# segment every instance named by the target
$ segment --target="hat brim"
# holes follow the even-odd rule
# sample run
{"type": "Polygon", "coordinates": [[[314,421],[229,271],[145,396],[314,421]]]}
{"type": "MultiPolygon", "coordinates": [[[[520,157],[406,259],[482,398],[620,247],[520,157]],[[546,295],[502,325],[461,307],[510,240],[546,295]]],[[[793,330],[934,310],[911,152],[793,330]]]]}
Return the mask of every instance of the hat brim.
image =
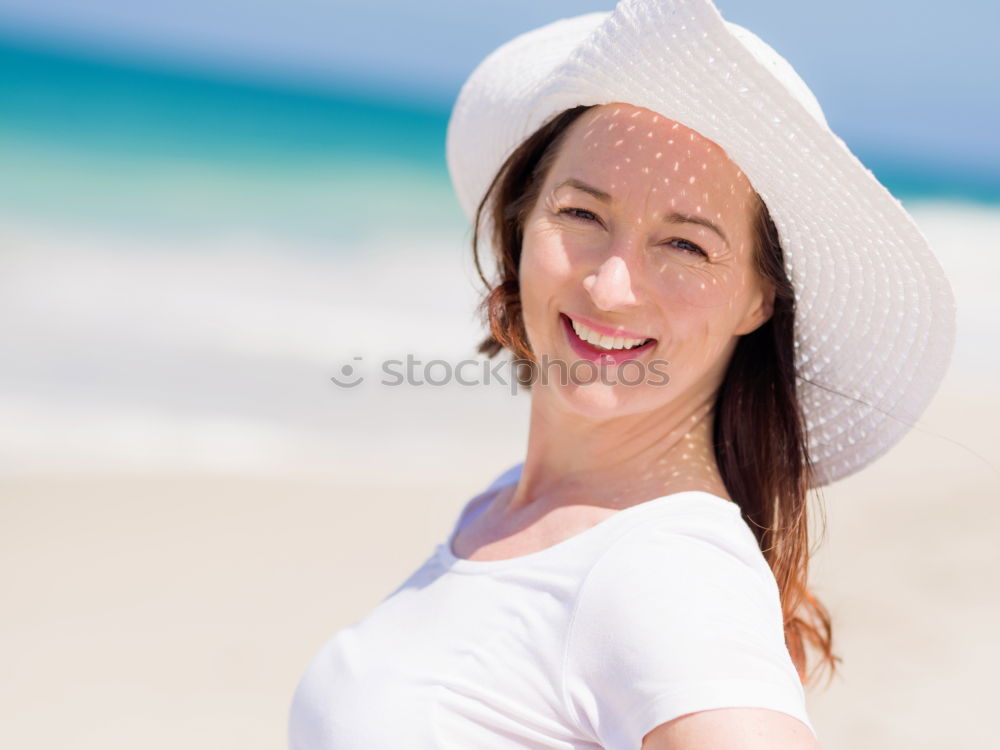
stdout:
{"type": "Polygon", "coordinates": [[[540,27],[509,41],[486,58],[471,75],[456,101],[448,127],[446,148],[449,170],[459,200],[470,220],[502,161],[527,137],[552,116],[572,106],[621,102],[643,107],[686,125],[722,147],[766,203],[779,235],[796,300],[795,343],[799,398],[806,423],[808,448],[815,470],[814,486],[825,485],[855,472],[893,447],[923,413],[940,384],[950,360],[955,338],[955,304],[949,281],[912,217],[827,125],[815,100],[787,62],[749,31],[724,21],[708,0],[623,0],[612,13],[590,13],[540,27]]]}

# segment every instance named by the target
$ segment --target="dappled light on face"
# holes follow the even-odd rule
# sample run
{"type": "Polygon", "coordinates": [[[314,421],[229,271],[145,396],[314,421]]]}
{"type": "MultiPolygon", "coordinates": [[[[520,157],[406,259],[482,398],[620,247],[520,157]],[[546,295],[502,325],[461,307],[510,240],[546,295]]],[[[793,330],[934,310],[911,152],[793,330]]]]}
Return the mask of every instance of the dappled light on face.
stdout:
{"type": "MultiPolygon", "coordinates": [[[[522,301],[529,338],[540,341],[535,329],[549,327],[553,351],[566,352],[559,312],[572,312],[598,323],[646,333],[657,342],[656,355],[670,361],[674,388],[694,387],[710,369],[720,365],[759,295],[760,283],[752,261],[756,195],[747,179],[720,147],[679,123],[651,111],[629,105],[605,105],[586,112],[568,131],[541,187],[536,204],[525,225],[522,265],[522,301]]],[[[686,455],[697,464],[698,459],[693,451],[686,455]]],[[[619,396],[607,393],[611,403],[619,396]]]]}
{"type": "Polygon", "coordinates": [[[730,306],[750,277],[735,270],[751,266],[754,193],[748,181],[720,147],[679,123],[641,108],[616,107],[595,112],[583,135],[584,147],[595,161],[589,172],[594,178],[609,167],[620,178],[621,188],[615,191],[616,206],[608,206],[607,215],[616,224],[607,231],[622,233],[642,227],[647,233],[642,239],[648,247],[643,268],[662,289],[692,305],[708,307],[730,306]],[[617,135],[612,142],[601,136],[612,124],[617,135]],[[696,217],[700,222],[689,222],[685,217],[696,217]],[[642,150],[652,139],[653,147],[642,150]],[[609,156],[609,144],[615,153],[609,156]]]}

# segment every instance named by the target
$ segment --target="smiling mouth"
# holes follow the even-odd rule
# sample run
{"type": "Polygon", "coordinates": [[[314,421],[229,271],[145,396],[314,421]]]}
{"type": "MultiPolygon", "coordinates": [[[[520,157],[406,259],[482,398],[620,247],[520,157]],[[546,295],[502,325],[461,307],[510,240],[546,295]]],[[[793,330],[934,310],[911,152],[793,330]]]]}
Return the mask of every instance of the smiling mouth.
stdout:
{"type": "Polygon", "coordinates": [[[596,348],[611,351],[636,348],[648,342],[651,338],[643,338],[613,337],[599,333],[574,320],[570,319],[571,324],[578,337],[596,348]]]}
{"type": "Polygon", "coordinates": [[[565,326],[569,329],[567,333],[573,337],[577,346],[584,347],[590,352],[595,354],[620,355],[631,356],[645,350],[655,344],[656,339],[646,337],[642,338],[619,336],[612,336],[608,334],[603,334],[560,312],[565,326]]]}

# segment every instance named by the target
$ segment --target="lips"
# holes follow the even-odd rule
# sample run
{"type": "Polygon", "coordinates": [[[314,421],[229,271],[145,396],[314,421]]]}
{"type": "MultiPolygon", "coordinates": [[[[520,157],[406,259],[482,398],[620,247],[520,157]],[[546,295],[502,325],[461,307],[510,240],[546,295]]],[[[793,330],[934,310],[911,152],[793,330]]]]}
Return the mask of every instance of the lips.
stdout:
{"type": "Polygon", "coordinates": [[[560,319],[569,343],[574,352],[582,358],[601,364],[615,364],[636,359],[652,349],[656,343],[656,339],[639,335],[626,331],[618,331],[578,319],[572,319],[564,313],[560,313],[560,319]],[[589,340],[582,338],[578,331],[582,332],[589,340]],[[593,339],[598,339],[598,343],[593,343],[593,339]]]}

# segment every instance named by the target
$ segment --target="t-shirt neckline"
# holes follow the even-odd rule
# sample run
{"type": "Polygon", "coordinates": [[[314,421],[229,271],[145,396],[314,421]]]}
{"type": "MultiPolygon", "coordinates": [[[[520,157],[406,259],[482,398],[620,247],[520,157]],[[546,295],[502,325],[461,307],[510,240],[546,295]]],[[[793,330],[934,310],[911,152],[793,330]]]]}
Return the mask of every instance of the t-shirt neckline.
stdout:
{"type": "Polygon", "coordinates": [[[485,573],[507,568],[526,566],[583,545],[592,539],[606,533],[635,516],[651,512],[655,509],[668,507],[674,509],[691,508],[693,503],[709,503],[700,507],[713,507],[738,515],[741,509],[735,502],[703,490],[687,490],[654,498],[617,511],[595,524],[568,538],[540,550],[516,557],[493,560],[474,560],[456,556],[452,550],[452,543],[465,518],[465,510],[445,541],[438,545],[436,551],[439,562],[451,572],[468,573],[485,573]]]}

